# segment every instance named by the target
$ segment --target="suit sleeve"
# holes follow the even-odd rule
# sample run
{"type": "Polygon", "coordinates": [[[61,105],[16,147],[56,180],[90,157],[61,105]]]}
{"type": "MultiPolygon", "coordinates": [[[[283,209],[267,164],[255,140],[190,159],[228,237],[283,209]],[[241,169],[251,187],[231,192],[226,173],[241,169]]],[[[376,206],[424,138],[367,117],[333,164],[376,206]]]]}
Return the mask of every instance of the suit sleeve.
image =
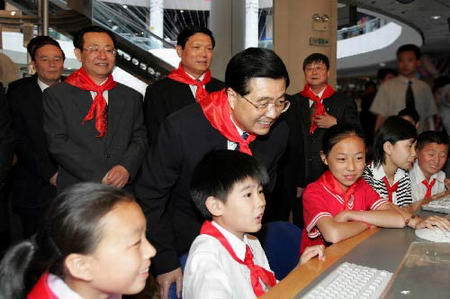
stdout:
{"type": "Polygon", "coordinates": [[[95,170],[91,165],[97,165],[93,158],[80,149],[80,145],[74,143],[71,139],[67,131],[67,127],[62,106],[61,99],[52,92],[52,88],[48,88],[44,91],[43,98],[44,120],[44,130],[46,134],[49,150],[59,164],[73,176],[82,181],[96,181],[100,182],[104,175],[104,173],[102,169],[95,170]],[[83,164],[79,162],[83,160],[83,164]]]}
{"type": "Polygon", "coordinates": [[[126,151],[119,164],[124,166],[128,171],[132,180],[141,166],[146,152],[148,148],[147,133],[145,128],[142,107],[142,98],[139,94],[136,99],[134,104],[132,122],[133,120],[133,126],[130,143],[126,151]]]}
{"type": "Polygon", "coordinates": [[[342,118],[337,120],[338,123],[344,122],[358,128],[361,128],[360,121],[358,115],[357,107],[355,101],[351,98],[345,98],[345,105],[346,106],[342,107],[344,113],[343,114],[342,118]]]}
{"type": "Polygon", "coordinates": [[[14,137],[13,133],[11,129],[11,120],[7,103],[2,86],[0,89],[0,187],[10,168],[12,160],[14,144],[14,137]]]}
{"type": "Polygon", "coordinates": [[[178,256],[174,246],[175,234],[172,227],[172,220],[168,211],[171,190],[177,181],[181,173],[182,155],[181,146],[177,135],[177,131],[167,119],[163,124],[157,140],[152,146],[146,157],[143,166],[142,173],[135,185],[135,194],[141,204],[147,220],[148,229],[147,230],[148,237],[157,249],[157,254],[152,260],[152,272],[157,275],[169,272],[179,267],[178,256]]]}
{"type": "Polygon", "coordinates": [[[164,90],[160,87],[158,83],[147,86],[144,102],[144,115],[145,125],[147,129],[148,139],[148,143],[151,144],[156,141],[161,124],[164,120],[168,113],[166,107],[166,103],[160,99],[164,97],[164,90]]]}

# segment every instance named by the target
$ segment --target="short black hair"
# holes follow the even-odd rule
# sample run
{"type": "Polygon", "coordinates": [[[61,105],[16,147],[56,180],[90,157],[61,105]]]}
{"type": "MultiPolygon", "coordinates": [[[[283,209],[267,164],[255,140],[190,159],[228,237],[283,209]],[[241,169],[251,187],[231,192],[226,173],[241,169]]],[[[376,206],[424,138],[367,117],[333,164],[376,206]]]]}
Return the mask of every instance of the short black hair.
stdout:
{"type": "Polygon", "coordinates": [[[312,63],[324,63],[326,66],[327,70],[329,69],[330,65],[329,58],[325,55],[321,53],[313,53],[304,59],[303,64],[303,71],[305,70],[306,66],[312,63]]]}
{"type": "Polygon", "coordinates": [[[233,186],[237,183],[247,178],[253,178],[262,185],[268,184],[269,178],[267,172],[263,166],[253,157],[238,151],[222,150],[214,150],[205,155],[195,168],[192,176],[190,189],[193,200],[203,217],[209,220],[213,217],[205,205],[206,200],[209,196],[213,196],[226,203],[228,194],[232,191],[233,186]]]}
{"type": "Polygon", "coordinates": [[[226,68],[225,77],[225,85],[241,95],[245,96],[250,92],[248,89],[248,81],[253,78],[259,78],[284,79],[286,84],[286,88],[289,86],[290,82],[289,76],[285,65],[279,56],[273,51],[269,49],[250,47],[234,55],[228,63],[226,68]]]}
{"type": "Polygon", "coordinates": [[[392,145],[401,140],[416,139],[417,137],[417,133],[416,129],[413,124],[406,120],[398,116],[392,116],[387,118],[383,124],[379,129],[376,134],[374,139],[373,152],[373,160],[375,165],[378,166],[385,162],[384,142],[390,142],[392,145]]]}
{"type": "Polygon", "coordinates": [[[358,128],[354,126],[347,123],[340,123],[333,126],[326,130],[323,137],[322,147],[322,151],[326,156],[331,151],[333,147],[343,139],[350,136],[356,136],[361,138],[365,144],[365,138],[363,132],[358,128]]]}
{"type": "Polygon", "coordinates": [[[37,36],[30,40],[27,46],[27,51],[33,61],[36,61],[36,57],[35,57],[37,50],[47,45],[52,45],[60,49],[62,53],[63,60],[65,59],[65,55],[60,45],[57,41],[52,38],[48,36],[37,36]]]}
{"type": "Polygon", "coordinates": [[[400,111],[399,111],[397,115],[401,117],[402,116],[408,116],[412,118],[417,125],[418,121],[419,123],[420,117],[416,109],[409,108],[405,108],[400,111]]]}
{"type": "Polygon", "coordinates": [[[377,80],[379,81],[383,81],[386,77],[387,75],[392,74],[393,76],[397,76],[398,74],[399,73],[395,70],[391,68],[382,68],[377,71],[377,80]]]}
{"type": "Polygon", "coordinates": [[[415,55],[417,60],[419,60],[421,56],[421,51],[419,47],[413,44],[406,44],[399,47],[396,54],[398,59],[399,57],[399,55],[404,52],[413,52],[415,55]]]}
{"type": "Polygon", "coordinates": [[[184,49],[185,46],[189,38],[194,35],[198,33],[202,33],[209,36],[211,40],[212,46],[214,49],[215,45],[215,40],[212,32],[207,28],[203,27],[194,26],[192,27],[187,27],[181,30],[178,35],[177,38],[177,45],[182,47],[184,49]]]}
{"type": "Polygon", "coordinates": [[[100,33],[105,33],[109,35],[109,36],[113,42],[114,47],[116,48],[117,41],[113,33],[110,31],[99,26],[94,25],[92,26],[84,27],[76,33],[74,38],[73,40],[73,44],[76,49],[77,49],[83,50],[84,44],[84,35],[87,33],[93,32],[100,33]]]}
{"type": "Polygon", "coordinates": [[[426,145],[431,143],[442,144],[446,145],[448,148],[449,144],[449,137],[445,132],[441,131],[425,131],[418,135],[417,139],[417,143],[416,147],[418,150],[422,150],[426,145]]]}

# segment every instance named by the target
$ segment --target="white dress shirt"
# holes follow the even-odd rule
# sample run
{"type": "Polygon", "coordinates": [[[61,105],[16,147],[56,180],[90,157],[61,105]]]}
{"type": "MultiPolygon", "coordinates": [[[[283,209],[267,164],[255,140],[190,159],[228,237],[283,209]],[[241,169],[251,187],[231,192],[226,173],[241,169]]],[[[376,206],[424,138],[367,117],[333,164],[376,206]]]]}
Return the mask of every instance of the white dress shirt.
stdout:
{"type": "MultiPolygon", "coordinates": [[[[195,77],[191,75],[186,72],[187,75],[193,79],[198,81],[202,81],[204,79],[205,73],[203,73],[200,77],[196,78],[195,77]]],[[[190,88],[193,94],[194,98],[196,97],[197,85],[189,85],[190,88]]]]}
{"type": "Polygon", "coordinates": [[[39,79],[39,78],[38,76],[37,82],[42,92],[43,92],[46,88],[51,87],[45,83],[39,79]]]}
{"type": "MultiPolygon", "coordinates": [[[[196,237],[190,249],[183,277],[183,299],[237,298],[236,299],[256,298],[251,283],[250,272],[247,266],[241,264],[234,260],[229,253],[217,239],[209,235],[202,234],[196,237]]],[[[244,235],[243,241],[216,223],[211,223],[222,233],[233,249],[239,259],[245,260],[246,245],[249,245],[254,256],[254,264],[261,266],[268,270],[271,270],[264,251],[257,238],[249,235],[244,235]]]]}
{"type": "MultiPolygon", "coordinates": [[[[47,279],[47,284],[50,289],[54,295],[58,298],[71,299],[83,299],[83,298],[71,289],[62,279],[57,276],[53,274],[49,273],[49,275],[47,279]]],[[[122,297],[121,295],[116,294],[108,296],[108,299],[121,299],[122,297]]]]}
{"type": "MultiPolygon", "coordinates": [[[[417,160],[416,160],[413,167],[409,172],[411,180],[412,196],[414,202],[424,199],[427,190],[426,186],[421,182],[426,179],[419,165],[417,160]]],[[[434,179],[436,179],[436,182],[432,188],[432,195],[440,193],[446,190],[445,183],[444,181],[446,177],[445,173],[442,171],[437,172],[439,173],[433,174],[430,178],[430,183],[434,179]]]]}

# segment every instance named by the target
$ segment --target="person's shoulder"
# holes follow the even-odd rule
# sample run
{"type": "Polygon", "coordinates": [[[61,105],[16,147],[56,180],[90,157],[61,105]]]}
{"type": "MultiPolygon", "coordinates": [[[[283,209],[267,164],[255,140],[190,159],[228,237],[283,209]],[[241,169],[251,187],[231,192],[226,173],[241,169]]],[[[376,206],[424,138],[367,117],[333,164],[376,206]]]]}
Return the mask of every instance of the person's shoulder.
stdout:
{"type": "Polygon", "coordinates": [[[221,89],[225,88],[225,83],[222,81],[216,78],[212,77],[210,82],[207,84],[208,89],[212,89],[209,91],[213,92],[212,91],[222,90],[221,89]],[[210,87],[212,88],[209,88],[210,87]]]}
{"type": "Polygon", "coordinates": [[[139,98],[143,96],[136,90],[119,82],[117,82],[117,84],[116,88],[122,92],[124,93],[128,93],[131,96],[139,98]]]}
{"type": "Polygon", "coordinates": [[[414,81],[415,85],[416,83],[420,88],[427,89],[431,90],[431,88],[429,84],[424,81],[420,79],[416,78],[414,81]]]}
{"type": "Polygon", "coordinates": [[[317,180],[307,185],[305,189],[303,194],[306,195],[310,195],[318,193],[322,193],[323,191],[323,187],[319,180],[317,180]]]}
{"type": "Polygon", "coordinates": [[[21,89],[31,85],[33,84],[37,84],[37,77],[35,76],[30,76],[32,77],[27,77],[16,80],[8,84],[8,93],[12,92],[21,91],[21,89]]]}
{"type": "Polygon", "coordinates": [[[195,255],[208,255],[217,257],[220,255],[222,247],[223,247],[219,241],[215,238],[211,236],[204,234],[199,234],[194,240],[190,248],[189,252],[189,256],[191,257],[195,255]]]}
{"type": "Polygon", "coordinates": [[[159,90],[160,89],[165,89],[170,87],[186,85],[185,83],[182,83],[171,79],[167,77],[163,77],[165,78],[160,79],[149,85],[148,84],[147,90],[155,89],[159,90]]]}

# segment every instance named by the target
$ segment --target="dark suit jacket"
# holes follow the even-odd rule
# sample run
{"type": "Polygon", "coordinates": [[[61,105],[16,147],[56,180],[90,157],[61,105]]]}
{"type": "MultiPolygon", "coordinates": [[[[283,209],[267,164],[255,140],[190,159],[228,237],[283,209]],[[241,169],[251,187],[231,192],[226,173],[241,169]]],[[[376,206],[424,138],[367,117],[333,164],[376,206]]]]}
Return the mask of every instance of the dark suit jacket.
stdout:
{"type": "Polygon", "coordinates": [[[18,161],[14,168],[12,183],[14,198],[13,205],[16,210],[32,209],[39,213],[45,206],[56,194],[56,188],[49,183],[49,179],[57,172],[57,165],[55,160],[50,156],[43,127],[43,115],[42,92],[38,84],[36,75],[31,77],[20,79],[13,82],[9,85],[7,96],[11,110],[13,121],[13,128],[17,142],[15,149],[18,161]]]}
{"type": "MultiPolygon", "coordinates": [[[[154,139],[155,141],[161,124],[167,116],[180,109],[188,105],[196,102],[195,98],[188,84],[181,83],[168,78],[164,78],[147,87],[144,102],[144,117],[147,129],[149,141],[150,145],[154,139]]],[[[224,83],[214,78],[212,78],[210,82],[204,88],[209,92],[217,91],[225,87],[224,83]]]]}
{"type": "MultiPolygon", "coordinates": [[[[158,250],[157,256],[152,261],[152,270],[156,275],[169,272],[179,267],[178,256],[187,252],[194,239],[199,233],[201,225],[204,220],[195,206],[190,195],[190,182],[193,170],[196,165],[206,153],[216,149],[227,149],[227,140],[217,130],[213,128],[205,117],[200,106],[194,103],[170,115],[162,125],[157,139],[151,148],[143,165],[142,174],[135,184],[135,193],[142,205],[147,218],[149,237],[158,250]]],[[[270,190],[275,182],[278,161],[285,149],[288,135],[287,125],[283,122],[277,122],[271,129],[269,134],[259,137],[250,144],[253,154],[267,169],[271,180],[270,190]]]]}
{"type": "Polygon", "coordinates": [[[4,184],[6,177],[11,166],[12,159],[14,146],[14,136],[13,132],[11,128],[11,118],[9,109],[7,101],[4,93],[4,89],[2,84],[0,82],[0,191],[4,184]]]}
{"type": "Polygon", "coordinates": [[[100,182],[107,172],[114,166],[119,164],[125,167],[130,174],[132,180],[141,165],[148,146],[146,130],[143,122],[142,103],[142,96],[136,91],[124,85],[118,83],[116,87],[108,91],[108,125],[106,137],[97,138],[98,133],[95,128],[93,119],[82,124],[82,120],[88,111],[93,100],[89,91],[85,91],[63,82],[44,90],[44,130],[47,135],[50,151],[59,164],[58,185],[58,192],[71,184],[85,181],[100,182]]]}
{"type": "MultiPolygon", "coordinates": [[[[321,160],[320,155],[322,148],[323,137],[327,129],[317,128],[313,134],[309,134],[310,122],[310,114],[309,99],[304,97],[298,93],[290,97],[292,105],[286,113],[286,120],[291,131],[290,150],[295,151],[289,155],[303,158],[297,161],[298,169],[296,176],[297,186],[304,187],[308,184],[316,180],[325,170],[325,166],[321,160]],[[297,138],[303,138],[303,142],[294,139],[297,138]]],[[[359,120],[356,105],[353,99],[349,98],[341,93],[337,92],[330,97],[323,100],[327,113],[335,117],[338,123],[347,123],[360,128],[359,120]]]]}

